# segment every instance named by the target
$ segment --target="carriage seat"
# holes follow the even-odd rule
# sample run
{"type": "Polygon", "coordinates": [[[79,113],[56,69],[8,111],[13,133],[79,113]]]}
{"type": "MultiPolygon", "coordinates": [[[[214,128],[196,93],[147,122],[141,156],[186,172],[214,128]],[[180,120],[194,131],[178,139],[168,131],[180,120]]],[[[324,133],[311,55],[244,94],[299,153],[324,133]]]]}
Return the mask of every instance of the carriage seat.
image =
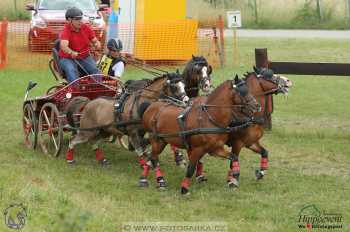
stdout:
{"type": "MultiPolygon", "coordinates": [[[[53,69],[56,69],[53,71],[56,71],[62,79],[67,80],[64,72],[61,68],[59,64],[59,59],[60,59],[59,55],[60,45],[60,40],[58,39],[54,42],[54,46],[52,49],[52,57],[53,55],[52,61],[54,65],[53,69]]],[[[78,65],[78,71],[79,77],[83,77],[85,75],[84,73],[78,65]]],[[[54,72],[55,79],[56,78],[58,81],[58,78],[54,72]]]]}
{"type": "Polygon", "coordinates": [[[59,58],[60,60],[58,53],[59,53],[60,45],[60,41],[58,38],[54,43],[54,47],[52,49],[52,53],[54,65],[56,70],[61,77],[61,78],[66,79],[65,73],[64,72],[61,68],[59,64],[59,58]]]}

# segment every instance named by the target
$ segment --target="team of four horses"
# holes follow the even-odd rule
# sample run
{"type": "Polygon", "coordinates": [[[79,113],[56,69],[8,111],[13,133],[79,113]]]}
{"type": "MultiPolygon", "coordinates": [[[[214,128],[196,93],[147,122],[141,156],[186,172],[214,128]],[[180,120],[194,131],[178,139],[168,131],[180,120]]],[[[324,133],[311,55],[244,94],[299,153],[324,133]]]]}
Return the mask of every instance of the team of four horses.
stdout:
{"type": "Polygon", "coordinates": [[[129,138],[129,147],[137,153],[142,171],[138,186],[144,187],[148,186],[148,175],[150,170],[154,169],[157,185],[161,190],[167,186],[158,157],[167,145],[170,144],[177,164],[181,165],[187,164],[179,149],[186,149],[188,157],[188,161],[186,174],[181,184],[181,193],[186,195],[189,191],[190,181],[194,173],[198,182],[202,182],[207,180],[203,170],[201,159],[205,154],[221,157],[229,160],[227,179],[228,186],[232,188],[238,188],[240,171],[239,156],[241,149],[245,147],[261,155],[260,169],[256,171],[257,180],[263,178],[268,167],[268,152],[259,142],[263,134],[263,120],[264,96],[270,94],[287,93],[291,83],[287,78],[276,75],[269,69],[254,69],[254,71],[246,73],[243,78],[235,77],[225,81],[212,90],[211,74],[213,70],[205,58],[193,56],[185,67],[183,73],[165,73],[152,80],[144,80],[127,81],[116,99],[106,98],[97,98],[89,102],[79,99],[69,105],[66,114],[67,120],[71,128],[76,128],[69,143],[69,148],[66,154],[67,159],[73,159],[75,145],[89,141],[93,141],[96,155],[103,153],[99,147],[100,142],[111,136],[119,137],[125,135],[129,138]],[[73,115],[82,108],[78,128],[73,115]],[[225,145],[231,147],[230,151],[225,150],[225,145]],[[205,96],[198,96],[201,89],[205,96]]]}

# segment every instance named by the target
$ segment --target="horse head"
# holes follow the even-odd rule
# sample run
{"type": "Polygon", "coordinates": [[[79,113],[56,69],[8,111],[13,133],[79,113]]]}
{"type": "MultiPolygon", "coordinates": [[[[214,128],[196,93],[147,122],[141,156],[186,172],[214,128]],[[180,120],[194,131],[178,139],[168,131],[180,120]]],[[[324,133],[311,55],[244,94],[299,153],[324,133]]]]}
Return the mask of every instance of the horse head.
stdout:
{"type": "Polygon", "coordinates": [[[251,116],[255,113],[261,111],[261,107],[260,105],[253,96],[249,93],[247,83],[243,80],[237,77],[239,76],[237,74],[234,79],[231,81],[233,92],[233,100],[234,104],[239,104],[243,105],[241,112],[246,116],[251,116]]]}
{"type": "Polygon", "coordinates": [[[185,85],[184,80],[181,74],[177,72],[175,73],[169,73],[165,74],[167,79],[166,80],[164,88],[164,93],[168,96],[173,96],[178,99],[187,104],[189,100],[189,98],[186,93],[185,89],[185,85]]]}
{"type": "Polygon", "coordinates": [[[254,71],[256,75],[256,76],[259,80],[261,86],[266,94],[270,94],[274,93],[277,94],[279,93],[288,94],[289,89],[292,85],[292,83],[287,77],[276,75],[271,69],[265,68],[257,69],[259,68],[254,67],[254,71]]]}
{"type": "Polygon", "coordinates": [[[196,90],[197,94],[198,93],[198,89],[200,89],[204,92],[209,92],[211,85],[211,78],[210,76],[212,72],[212,68],[208,63],[206,59],[202,56],[196,56],[192,55],[192,59],[187,63],[185,68],[183,72],[183,76],[185,80],[186,88],[187,91],[196,90]]]}

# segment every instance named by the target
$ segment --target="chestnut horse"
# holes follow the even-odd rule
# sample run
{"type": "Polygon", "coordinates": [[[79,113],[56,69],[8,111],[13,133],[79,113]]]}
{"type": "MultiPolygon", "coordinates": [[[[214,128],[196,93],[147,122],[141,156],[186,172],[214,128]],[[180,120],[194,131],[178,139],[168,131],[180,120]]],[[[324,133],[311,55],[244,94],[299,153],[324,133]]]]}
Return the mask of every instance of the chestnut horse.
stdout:
{"type": "MultiPolygon", "coordinates": [[[[233,80],[227,80],[206,97],[200,97],[200,101],[194,101],[192,105],[184,110],[172,104],[168,104],[161,102],[156,102],[150,105],[143,104],[140,108],[140,113],[144,112],[142,119],[144,127],[150,134],[150,141],[152,148],[152,156],[150,160],[153,167],[155,167],[156,179],[159,187],[165,187],[166,183],[159,166],[158,157],[168,143],[187,150],[189,161],[186,177],[183,181],[181,191],[184,195],[188,192],[190,179],[194,173],[197,163],[206,153],[230,159],[232,153],[225,151],[224,146],[229,137],[229,133],[232,129],[229,126],[232,121],[248,122],[253,113],[261,108],[256,101],[248,92],[247,85],[237,77],[233,80]]],[[[140,186],[148,186],[147,176],[150,168],[150,164],[145,164],[143,172],[140,178],[140,186]]]]}
{"type": "MultiPolygon", "coordinates": [[[[128,81],[124,93],[117,100],[113,99],[99,98],[89,102],[84,107],[80,119],[80,126],[77,130],[77,133],[69,143],[69,148],[66,154],[66,159],[68,163],[74,163],[73,155],[75,145],[86,142],[91,140],[95,140],[94,149],[96,153],[96,159],[104,165],[109,163],[104,158],[101,150],[98,146],[102,139],[111,135],[120,136],[124,134],[128,134],[132,144],[139,156],[143,156],[144,150],[141,137],[144,135],[141,122],[141,118],[137,110],[141,103],[154,101],[160,98],[170,99],[172,102],[176,98],[186,102],[188,101],[185,91],[185,87],[183,79],[181,75],[177,73],[169,73],[151,80],[128,81]]],[[[78,108],[82,108],[81,104],[71,104],[71,106],[67,111],[67,119],[70,126],[74,128],[74,124],[73,114],[78,108]]]]}
{"type": "MultiPolygon", "coordinates": [[[[201,90],[205,93],[209,93],[212,84],[211,81],[212,67],[208,63],[206,59],[202,56],[193,56],[192,54],[192,59],[188,61],[182,73],[185,83],[185,87],[186,93],[188,97],[193,98],[199,96],[199,90],[201,90]]],[[[177,147],[171,144],[171,149],[173,152],[175,161],[178,166],[186,166],[186,161],[183,156],[183,155],[177,147]]]]}
{"type": "MultiPolygon", "coordinates": [[[[228,174],[227,180],[230,187],[239,187],[239,181],[240,169],[239,162],[239,155],[242,148],[245,147],[261,155],[260,169],[256,171],[256,176],[258,180],[263,178],[268,167],[268,151],[261,145],[259,141],[263,135],[264,129],[263,124],[264,116],[264,112],[263,110],[254,114],[254,119],[255,123],[246,128],[241,129],[230,134],[230,137],[227,143],[232,149],[232,160],[229,165],[231,169],[228,174]]],[[[292,82],[285,77],[276,75],[269,69],[258,69],[254,68],[255,72],[247,73],[244,79],[248,86],[249,92],[251,94],[259,101],[263,109],[265,108],[265,97],[266,95],[282,93],[287,95],[288,89],[292,86],[292,82]]],[[[200,177],[203,173],[199,173],[195,174],[200,177]]],[[[197,167],[198,170],[202,170],[202,167],[197,167]]],[[[197,165],[202,166],[199,162],[197,165]]]]}

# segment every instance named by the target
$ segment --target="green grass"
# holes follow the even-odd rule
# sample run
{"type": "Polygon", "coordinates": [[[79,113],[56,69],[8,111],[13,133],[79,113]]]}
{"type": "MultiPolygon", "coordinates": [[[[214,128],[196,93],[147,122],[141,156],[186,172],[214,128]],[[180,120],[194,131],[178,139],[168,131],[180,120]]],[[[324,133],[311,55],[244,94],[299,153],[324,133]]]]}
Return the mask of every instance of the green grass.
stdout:
{"type": "MultiPolygon", "coordinates": [[[[225,184],[225,178],[228,165],[226,161],[210,157],[204,157],[205,167],[209,182],[201,185],[193,183],[191,187],[192,194],[187,197],[180,196],[179,187],[185,171],[176,167],[168,150],[159,158],[169,186],[166,192],[156,190],[153,172],[150,176],[151,186],[146,189],[137,188],[137,182],[141,171],[137,164],[135,155],[112,144],[102,145],[107,157],[113,162],[108,169],[101,169],[96,163],[93,153],[88,145],[79,145],[76,152],[77,166],[73,168],[67,166],[62,155],[57,159],[46,156],[38,149],[34,151],[26,149],[23,144],[21,121],[21,110],[24,90],[29,80],[35,80],[40,84],[32,91],[32,96],[41,96],[49,86],[55,84],[50,73],[41,69],[34,71],[19,71],[15,69],[5,69],[0,72],[0,106],[2,110],[0,120],[2,126],[0,137],[0,210],[4,210],[10,203],[24,203],[28,208],[27,224],[22,231],[120,231],[123,223],[131,221],[194,222],[222,221],[228,223],[229,231],[307,231],[298,229],[298,215],[303,206],[314,203],[320,210],[330,213],[339,213],[343,215],[343,231],[349,231],[350,179],[350,110],[348,106],[350,83],[348,77],[288,76],[294,84],[288,97],[274,96],[275,110],[273,117],[273,130],[265,134],[262,141],[270,153],[270,169],[264,181],[257,182],[254,177],[254,170],[258,167],[259,157],[251,152],[243,150],[240,157],[241,171],[241,185],[238,191],[230,191],[225,184]]],[[[239,66],[214,70],[215,86],[236,73],[242,74],[253,69],[254,47],[268,47],[270,60],[281,61],[349,62],[350,45],[347,40],[251,39],[239,39],[239,66]]],[[[128,66],[124,79],[146,77],[148,76],[128,66]]],[[[228,47],[227,54],[228,64],[232,63],[232,52],[228,47]]],[[[0,225],[0,231],[9,231],[2,221],[0,225]]]]}

